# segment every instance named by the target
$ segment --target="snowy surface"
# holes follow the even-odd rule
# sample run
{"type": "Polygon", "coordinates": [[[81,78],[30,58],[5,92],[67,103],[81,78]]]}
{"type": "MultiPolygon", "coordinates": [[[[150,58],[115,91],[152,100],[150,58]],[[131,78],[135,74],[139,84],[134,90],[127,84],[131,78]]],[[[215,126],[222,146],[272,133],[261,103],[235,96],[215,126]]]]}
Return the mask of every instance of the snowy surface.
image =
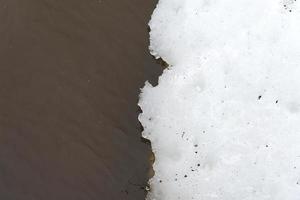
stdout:
{"type": "Polygon", "coordinates": [[[150,22],[150,49],[152,54],[165,60],[170,66],[159,79],[159,85],[153,88],[148,82],[142,90],[139,104],[143,112],[139,118],[144,128],[143,136],[151,140],[156,159],[154,165],[155,175],[150,181],[151,189],[147,199],[156,200],[213,200],[300,200],[300,194],[300,6],[298,1],[290,0],[160,0],[150,22]]]}

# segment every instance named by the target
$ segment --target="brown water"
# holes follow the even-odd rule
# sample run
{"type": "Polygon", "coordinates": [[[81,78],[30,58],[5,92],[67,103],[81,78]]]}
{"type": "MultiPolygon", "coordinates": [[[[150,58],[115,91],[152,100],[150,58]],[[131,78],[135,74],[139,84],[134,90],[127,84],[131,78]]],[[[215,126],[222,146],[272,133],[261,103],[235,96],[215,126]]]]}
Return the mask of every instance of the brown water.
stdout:
{"type": "Polygon", "coordinates": [[[160,66],[149,56],[147,48],[148,42],[147,23],[156,3],[154,0],[22,0],[1,0],[0,5],[0,173],[0,199],[7,200],[125,200],[144,199],[148,172],[150,168],[148,159],[151,151],[149,146],[140,140],[140,126],[137,120],[138,109],[136,105],[140,88],[146,79],[154,81],[161,72],[160,66]]]}

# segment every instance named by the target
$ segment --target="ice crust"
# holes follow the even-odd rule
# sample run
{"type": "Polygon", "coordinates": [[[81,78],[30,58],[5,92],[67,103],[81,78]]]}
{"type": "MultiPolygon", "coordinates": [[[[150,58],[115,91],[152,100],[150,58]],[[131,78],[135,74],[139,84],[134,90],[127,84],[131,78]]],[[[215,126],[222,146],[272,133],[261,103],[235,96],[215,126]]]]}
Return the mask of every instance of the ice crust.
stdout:
{"type": "Polygon", "coordinates": [[[155,57],[164,59],[170,65],[159,79],[159,84],[155,88],[147,82],[142,90],[139,103],[143,113],[138,117],[144,127],[143,136],[151,141],[156,160],[153,166],[156,175],[150,180],[151,190],[148,195],[148,200],[216,200],[300,200],[300,23],[300,2],[292,0],[160,0],[150,22],[150,51],[155,57]]]}

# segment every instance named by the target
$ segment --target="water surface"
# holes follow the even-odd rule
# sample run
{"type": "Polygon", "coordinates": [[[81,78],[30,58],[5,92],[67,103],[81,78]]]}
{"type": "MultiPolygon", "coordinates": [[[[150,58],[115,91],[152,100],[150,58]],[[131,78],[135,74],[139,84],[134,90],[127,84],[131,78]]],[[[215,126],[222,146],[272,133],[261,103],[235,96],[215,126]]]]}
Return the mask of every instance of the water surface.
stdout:
{"type": "Polygon", "coordinates": [[[148,40],[147,23],[157,1],[123,0],[62,0],[2,0],[0,4],[0,153],[0,199],[29,200],[58,200],[63,199],[84,200],[93,199],[98,200],[143,199],[145,195],[144,187],[148,179],[150,147],[140,140],[140,125],[137,119],[138,109],[136,105],[140,88],[147,79],[155,80],[161,70],[148,53],[148,40]]]}

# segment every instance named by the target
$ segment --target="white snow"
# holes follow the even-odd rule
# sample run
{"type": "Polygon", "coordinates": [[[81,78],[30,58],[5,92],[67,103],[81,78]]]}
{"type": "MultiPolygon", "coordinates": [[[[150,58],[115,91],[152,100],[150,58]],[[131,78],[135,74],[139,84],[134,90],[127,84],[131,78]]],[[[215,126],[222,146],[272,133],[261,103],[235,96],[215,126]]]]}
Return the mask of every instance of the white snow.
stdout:
{"type": "Polygon", "coordinates": [[[147,82],[141,93],[139,104],[143,112],[139,117],[144,129],[143,136],[151,141],[156,160],[154,164],[155,175],[150,181],[151,190],[146,199],[153,200],[262,200],[300,200],[300,194],[300,9],[299,2],[295,0],[160,0],[150,22],[150,51],[156,58],[160,57],[170,64],[159,79],[159,86],[153,87],[147,82]]]}

